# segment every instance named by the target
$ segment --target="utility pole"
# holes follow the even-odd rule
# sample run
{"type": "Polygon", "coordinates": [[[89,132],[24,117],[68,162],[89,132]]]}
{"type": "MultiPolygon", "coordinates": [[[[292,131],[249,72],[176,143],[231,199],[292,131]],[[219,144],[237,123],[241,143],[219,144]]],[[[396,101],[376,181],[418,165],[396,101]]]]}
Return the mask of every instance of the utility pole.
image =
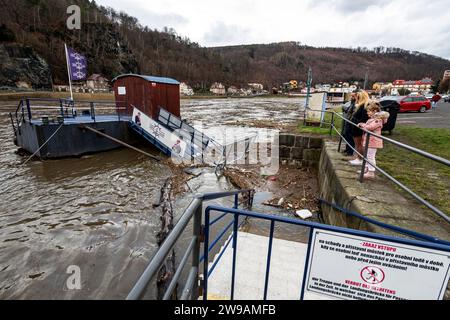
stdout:
{"type": "Polygon", "coordinates": [[[305,105],[304,116],[304,125],[306,125],[306,118],[307,110],[309,107],[309,98],[311,89],[312,79],[312,70],[310,66],[308,71],[307,86],[307,92],[305,105]]]}
{"type": "Polygon", "coordinates": [[[368,66],[366,69],[364,84],[364,90],[366,90],[366,87],[368,83],[368,66]]]}

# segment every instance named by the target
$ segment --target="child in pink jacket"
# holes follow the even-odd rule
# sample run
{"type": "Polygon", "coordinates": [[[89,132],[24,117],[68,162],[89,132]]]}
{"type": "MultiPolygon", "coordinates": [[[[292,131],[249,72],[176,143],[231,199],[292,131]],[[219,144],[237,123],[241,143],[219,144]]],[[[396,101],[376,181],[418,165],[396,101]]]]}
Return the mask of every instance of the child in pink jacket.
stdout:
{"type": "MultiPolygon", "coordinates": [[[[375,102],[371,102],[367,108],[367,113],[370,119],[365,123],[359,123],[358,126],[376,134],[381,136],[382,126],[386,123],[390,113],[381,110],[379,103],[375,102]]],[[[365,179],[373,179],[375,175],[375,168],[370,164],[376,165],[376,155],[377,149],[383,148],[383,140],[372,135],[370,135],[367,155],[367,159],[364,176],[365,179]],[[370,162],[371,164],[367,163],[370,162]]],[[[368,134],[364,133],[362,141],[362,145],[365,146],[366,144],[367,135],[368,134]]]]}

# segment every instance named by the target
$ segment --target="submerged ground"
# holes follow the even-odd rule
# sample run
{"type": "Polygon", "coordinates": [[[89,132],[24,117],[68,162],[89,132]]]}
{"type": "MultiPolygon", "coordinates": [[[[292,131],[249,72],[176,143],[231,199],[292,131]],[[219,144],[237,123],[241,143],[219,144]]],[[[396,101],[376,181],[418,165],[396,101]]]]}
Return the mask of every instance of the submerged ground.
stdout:
{"type": "MultiPolygon", "coordinates": [[[[2,102],[0,109],[0,299],[66,299],[71,298],[124,299],[157,248],[156,235],[159,230],[160,209],[152,205],[159,202],[160,188],[171,172],[168,166],[163,163],[157,163],[128,149],[121,149],[80,158],[45,161],[33,161],[21,166],[25,158],[16,152],[8,113],[16,108],[15,102],[2,102]],[[69,276],[66,269],[73,264],[81,268],[82,290],[67,290],[66,283],[69,276]]],[[[225,126],[236,134],[258,132],[258,128],[244,129],[236,125],[254,122],[261,123],[271,119],[282,125],[292,125],[301,118],[299,111],[303,103],[303,99],[260,99],[182,100],[182,117],[194,123],[202,120],[202,125],[212,135],[221,136],[225,126]]],[[[218,180],[212,169],[199,168],[197,177],[189,181],[185,193],[175,201],[176,215],[180,215],[195,193],[236,189],[225,176],[218,180]]],[[[276,190],[266,184],[256,202],[256,210],[276,211],[278,209],[260,204],[276,196],[276,190]]],[[[263,232],[265,227],[254,223],[251,227],[257,232],[263,232]]],[[[150,147],[142,143],[141,149],[158,154],[150,147]]],[[[308,177],[315,179],[313,174],[308,173],[308,177]]],[[[280,179],[279,184],[287,183],[280,179]]],[[[186,239],[190,236],[187,230],[186,239]]]]}

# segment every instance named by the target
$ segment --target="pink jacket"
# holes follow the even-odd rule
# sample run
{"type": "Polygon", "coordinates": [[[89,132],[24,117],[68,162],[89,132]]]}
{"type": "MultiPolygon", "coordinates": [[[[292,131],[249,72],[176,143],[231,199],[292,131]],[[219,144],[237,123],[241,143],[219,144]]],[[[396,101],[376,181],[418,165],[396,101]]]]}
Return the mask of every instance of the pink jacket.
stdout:
{"type": "MultiPolygon", "coordinates": [[[[371,118],[366,123],[361,125],[361,127],[378,135],[381,135],[381,133],[383,125],[383,120],[379,119],[375,119],[371,118]]],[[[383,140],[379,138],[375,137],[371,135],[369,139],[369,148],[383,148],[383,140]]],[[[362,145],[365,146],[366,142],[366,138],[367,134],[365,133],[364,133],[362,141],[362,145]]]]}

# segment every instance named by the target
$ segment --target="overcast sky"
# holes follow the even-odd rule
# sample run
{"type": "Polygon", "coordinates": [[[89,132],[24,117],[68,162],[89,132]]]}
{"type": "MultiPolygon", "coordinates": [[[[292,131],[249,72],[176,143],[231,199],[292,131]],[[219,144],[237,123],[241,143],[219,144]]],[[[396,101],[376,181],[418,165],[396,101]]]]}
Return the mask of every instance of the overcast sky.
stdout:
{"type": "Polygon", "coordinates": [[[95,0],[99,4],[112,7],[119,11],[124,11],[139,19],[140,23],[160,30],[165,26],[174,28],[180,36],[186,36],[203,46],[215,46],[280,42],[285,41],[296,41],[313,46],[364,47],[372,48],[377,46],[398,47],[408,50],[415,50],[443,57],[450,60],[450,0],[293,0],[289,1],[259,0],[230,0],[226,1],[196,0],[185,1],[177,0],[95,0]]]}

